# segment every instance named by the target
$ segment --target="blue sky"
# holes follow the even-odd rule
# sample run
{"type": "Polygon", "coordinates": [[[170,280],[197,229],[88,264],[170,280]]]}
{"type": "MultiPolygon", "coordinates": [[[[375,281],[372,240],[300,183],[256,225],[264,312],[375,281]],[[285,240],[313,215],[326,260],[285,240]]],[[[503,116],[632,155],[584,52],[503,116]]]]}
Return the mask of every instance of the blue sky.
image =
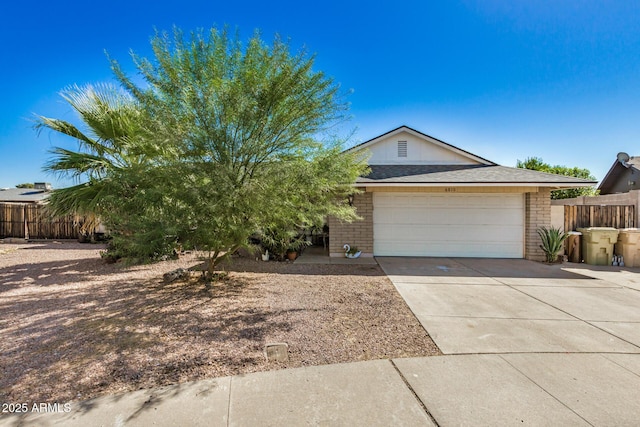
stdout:
{"type": "Polygon", "coordinates": [[[585,167],[602,180],[620,150],[640,156],[640,5],[637,1],[547,0],[374,1],[249,1],[239,2],[217,1],[143,2],[114,0],[109,2],[63,1],[8,2],[0,6],[0,94],[0,187],[10,187],[22,182],[48,181],[59,187],[66,183],[40,171],[52,146],[76,147],[75,142],[47,132],[37,136],[30,121],[34,113],[75,121],[72,110],[62,102],[57,92],[69,85],[110,81],[112,77],[104,50],[134,73],[128,51],[149,55],[149,40],[155,29],[170,30],[174,24],[186,30],[229,24],[247,38],[258,27],[267,41],[276,33],[291,39],[291,45],[317,54],[316,66],[353,93],[349,97],[353,127],[358,128],[352,143],[364,141],[404,124],[507,167],[533,155],[549,163],[585,167]]]}

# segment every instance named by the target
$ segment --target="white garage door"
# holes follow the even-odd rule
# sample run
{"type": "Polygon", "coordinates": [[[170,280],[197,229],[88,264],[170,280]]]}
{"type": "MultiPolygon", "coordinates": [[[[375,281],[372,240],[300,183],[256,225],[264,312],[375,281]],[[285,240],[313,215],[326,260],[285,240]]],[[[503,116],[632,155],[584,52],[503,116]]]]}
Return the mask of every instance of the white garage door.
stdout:
{"type": "Polygon", "coordinates": [[[523,258],[524,246],[524,194],[482,194],[374,193],[374,255],[379,256],[441,256],[464,257],[523,258]]]}

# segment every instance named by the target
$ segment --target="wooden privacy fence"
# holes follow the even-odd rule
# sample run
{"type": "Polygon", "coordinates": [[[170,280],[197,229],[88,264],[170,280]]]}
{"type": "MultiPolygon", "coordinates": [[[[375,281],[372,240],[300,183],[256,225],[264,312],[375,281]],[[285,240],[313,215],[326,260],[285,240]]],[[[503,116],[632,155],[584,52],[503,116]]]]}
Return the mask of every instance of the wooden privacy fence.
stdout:
{"type": "Polygon", "coordinates": [[[34,204],[0,203],[0,238],[7,238],[11,237],[16,238],[43,239],[78,239],[80,232],[80,226],[74,221],[74,217],[70,216],[58,218],[51,218],[47,215],[44,205],[34,204]]]}
{"type": "Polygon", "coordinates": [[[564,226],[565,231],[572,231],[584,227],[601,227],[630,228],[635,227],[635,205],[612,205],[608,206],[592,205],[578,205],[576,206],[564,206],[564,226]]]}

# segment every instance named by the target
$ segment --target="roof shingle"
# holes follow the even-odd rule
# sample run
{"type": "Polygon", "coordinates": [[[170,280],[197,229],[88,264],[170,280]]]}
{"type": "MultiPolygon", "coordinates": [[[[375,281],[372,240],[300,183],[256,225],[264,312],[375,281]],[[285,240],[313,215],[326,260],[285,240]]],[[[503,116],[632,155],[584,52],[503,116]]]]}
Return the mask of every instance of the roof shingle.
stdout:
{"type": "Polygon", "coordinates": [[[432,184],[489,184],[513,184],[534,185],[545,184],[564,187],[595,185],[593,181],[568,176],[552,174],[532,170],[493,165],[370,165],[371,172],[368,176],[358,178],[357,184],[432,184]]]}

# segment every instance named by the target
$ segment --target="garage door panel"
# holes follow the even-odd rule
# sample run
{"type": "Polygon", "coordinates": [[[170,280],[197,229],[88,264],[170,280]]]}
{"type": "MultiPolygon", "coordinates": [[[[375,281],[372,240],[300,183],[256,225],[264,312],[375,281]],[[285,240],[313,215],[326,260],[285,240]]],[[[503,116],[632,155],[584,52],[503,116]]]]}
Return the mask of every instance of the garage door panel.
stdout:
{"type": "Polygon", "coordinates": [[[405,208],[393,207],[386,207],[380,212],[383,219],[381,223],[393,225],[394,224],[418,224],[423,223],[429,218],[429,214],[426,208],[404,207],[405,208]]]}
{"type": "Polygon", "coordinates": [[[459,256],[519,258],[523,257],[524,199],[522,194],[498,194],[494,195],[476,194],[461,194],[389,193],[381,194],[377,192],[374,196],[374,254],[381,256],[459,256]]]}
{"type": "Polygon", "coordinates": [[[440,244],[450,241],[467,242],[477,241],[486,242],[500,242],[517,241],[521,240],[522,230],[521,226],[507,226],[497,225],[489,226],[485,225],[479,230],[477,226],[472,225],[453,227],[446,227],[418,225],[393,225],[379,230],[375,237],[377,240],[386,241],[401,240],[408,242],[415,240],[418,242],[432,242],[440,244]],[[473,240],[469,239],[472,235],[473,240]]]}
{"type": "Polygon", "coordinates": [[[481,208],[490,205],[494,206],[498,204],[504,208],[510,208],[521,209],[522,205],[521,194],[470,194],[466,195],[456,194],[400,193],[377,193],[376,207],[425,207],[436,208],[440,207],[447,208],[481,208]]]}
{"type": "Polygon", "coordinates": [[[428,236],[429,240],[436,242],[456,241],[465,243],[477,241],[482,242],[506,242],[514,240],[520,240],[522,232],[521,228],[516,226],[500,226],[496,225],[492,226],[482,226],[480,230],[478,226],[466,225],[468,226],[448,227],[420,227],[413,233],[424,236],[428,236]]]}
{"type": "Polygon", "coordinates": [[[521,225],[522,221],[518,218],[519,210],[512,215],[503,213],[497,216],[495,211],[484,209],[474,209],[472,219],[469,212],[461,209],[455,210],[448,209],[446,210],[443,209],[428,215],[423,216],[430,224],[442,226],[447,225],[449,226],[462,227],[469,225],[469,222],[473,222],[473,226],[484,225],[488,226],[495,225],[521,225]]]}
{"type": "Polygon", "coordinates": [[[398,244],[389,247],[389,252],[384,252],[376,254],[378,256],[422,256],[445,257],[468,257],[491,258],[514,258],[513,253],[520,251],[522,247],[518,244],[490,243],[483,244],[477,243],[469,243],[464,246],[464,254],[460,253],[461,246],[451,242],[446,242],[439,245],[433,245],[426,248],[422,245],[417,243],[408,243],[404,245],[398,244]]]}
{"type": "Polygon", "coordinates": [[[522,225],[521,213],[521,209],[502,209],[500,215],[497,215],[495,209],[473,209],[473,218],[470,218],[470,211],[466,209],[459,209],[400,207],[391,208],[391,207],[380,208],[376,207],[376,213],[380,218],[377,224],[409,224],[418,225],[426,223],[437,225],[463,225],[471,220],[476,225],[522,225]]]}

